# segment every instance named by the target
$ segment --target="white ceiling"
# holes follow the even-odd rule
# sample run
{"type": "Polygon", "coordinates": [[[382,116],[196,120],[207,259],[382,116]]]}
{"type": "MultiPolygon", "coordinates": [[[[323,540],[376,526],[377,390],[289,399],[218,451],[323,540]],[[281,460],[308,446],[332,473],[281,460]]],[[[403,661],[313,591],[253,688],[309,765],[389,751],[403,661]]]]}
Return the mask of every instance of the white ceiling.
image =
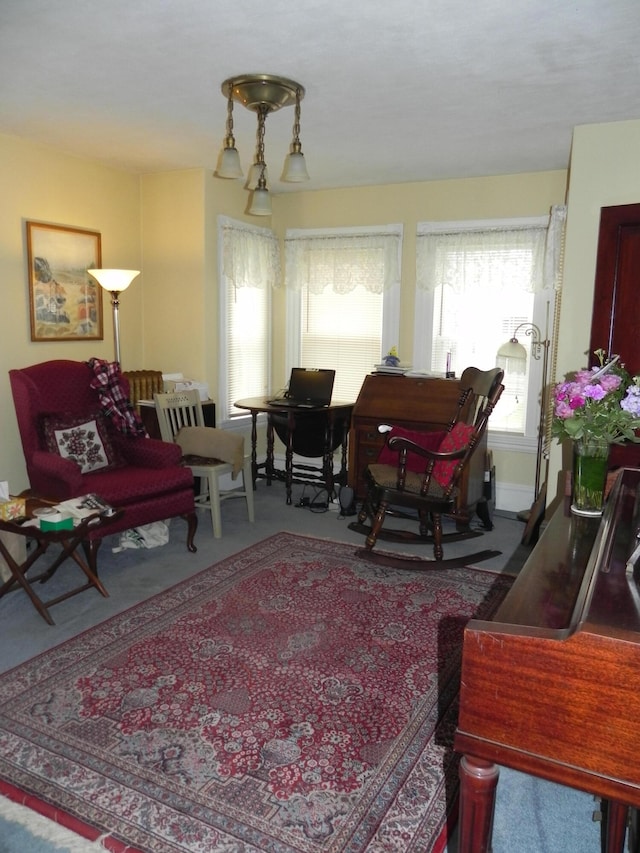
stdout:
{"type": "MultiPolygon", "coordinates": [[[[307,89],[302,105],[301,138],[312,182],[292,185],[276,182],[292,135],[293,109],[287,108],[267,117],[266,152],[272,190],[289,191],[513,173],[568,168],[573,127],[578,125],[640,118],[640,0],[392,0],[236,0],[232,4],[216,0],[0,0],[0,133],[21,136],[84,157],[140,172],[199,167],[214,169],[224,134],[226,103],[219,86],[229,76],[256,71],[294,78],[307,89]]],[[[254,157],[256,123],[254,114],[235,106],[235,138],[245,167],[254,157]]]]}

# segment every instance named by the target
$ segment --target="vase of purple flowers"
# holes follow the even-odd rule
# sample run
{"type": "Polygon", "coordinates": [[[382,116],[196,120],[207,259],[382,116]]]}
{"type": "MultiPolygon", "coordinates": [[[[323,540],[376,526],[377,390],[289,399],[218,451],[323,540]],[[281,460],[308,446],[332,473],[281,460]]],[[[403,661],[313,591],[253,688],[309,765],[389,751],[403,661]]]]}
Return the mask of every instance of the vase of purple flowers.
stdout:
{"type": "Polygon", "coordinates": [[[595,367],[578,371],[554,388],[554,414],[551,433],[561,441],[569,438],[573,443],[573,495],[572,512],[582,515],[600,515],[603,509],[610,445],[640,441],[636,433],[640,426],[640,377],[631,378],[617,356],[607,357],[603,349],[594,352],[600,364],[595,367]]]}

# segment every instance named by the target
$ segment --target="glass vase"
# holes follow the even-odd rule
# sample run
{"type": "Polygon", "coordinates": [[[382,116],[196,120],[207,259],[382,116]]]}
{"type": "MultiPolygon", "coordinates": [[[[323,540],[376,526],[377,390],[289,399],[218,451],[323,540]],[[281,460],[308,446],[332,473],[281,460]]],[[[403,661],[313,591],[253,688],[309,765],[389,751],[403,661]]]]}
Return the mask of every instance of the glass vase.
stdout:
{"type": "Polygon", "coordinates": [[[585,437],[574,441],[573,452],[573,502],[570,510],[577,515],[588,516],[597,516],[602,515],[608,467],[609,445],[605,440],[589,437],[585,437]]]}

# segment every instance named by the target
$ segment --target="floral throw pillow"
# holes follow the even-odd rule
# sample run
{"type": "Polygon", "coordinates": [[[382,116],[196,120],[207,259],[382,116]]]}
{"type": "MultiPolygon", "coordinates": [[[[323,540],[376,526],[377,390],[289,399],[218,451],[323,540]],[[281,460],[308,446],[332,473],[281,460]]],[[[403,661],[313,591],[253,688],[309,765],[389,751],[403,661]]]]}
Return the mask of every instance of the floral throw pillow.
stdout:
{"type": "Polygon", "coordinates": [[[44,433],[46,445],[49,451],[74,461],[79,465],[83,473],[114,467],[117,460],[110,441],[104,418],[100,413],[82,416],[60,415],[50,415],[43,418],[44,433]]]}
{"type": "MultiPolygon", "coordinates": [[[[452,452],[464,448],[467,444],[473,432],[474,428],[472,424],[456,423],[451,432],[447,433],[438,448],[439,452],[452,452]]],[[[436,463],[433,470],[432,477],[442,486],[446,488],[450,481],[456,466],[461,460],[458,459],[449,461],[440,461],[436,463]]]]}

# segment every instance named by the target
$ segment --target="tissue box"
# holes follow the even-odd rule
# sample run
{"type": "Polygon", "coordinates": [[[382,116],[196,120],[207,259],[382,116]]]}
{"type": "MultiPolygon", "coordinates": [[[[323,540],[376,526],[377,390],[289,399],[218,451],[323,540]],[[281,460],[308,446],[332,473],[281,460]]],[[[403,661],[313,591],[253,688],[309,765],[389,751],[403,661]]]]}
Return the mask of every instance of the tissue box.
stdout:
{"type": "Polygon", "coordinates": [[[15,497],[15,498],[10,497],[9,499],[0,500],[0,519],[4,521],[10,521],[24,516],[26,512],[26,503],[24,498],[15,497]]]}
{"type": "Polygon", "coordinates": [[[56,512],[52,512],[52,513],[39,519],[39,525],[41,530],[46,531],[52,531],[73,529],[74,525],[74,520],[72,516],[66,513],[56,512]]]}

